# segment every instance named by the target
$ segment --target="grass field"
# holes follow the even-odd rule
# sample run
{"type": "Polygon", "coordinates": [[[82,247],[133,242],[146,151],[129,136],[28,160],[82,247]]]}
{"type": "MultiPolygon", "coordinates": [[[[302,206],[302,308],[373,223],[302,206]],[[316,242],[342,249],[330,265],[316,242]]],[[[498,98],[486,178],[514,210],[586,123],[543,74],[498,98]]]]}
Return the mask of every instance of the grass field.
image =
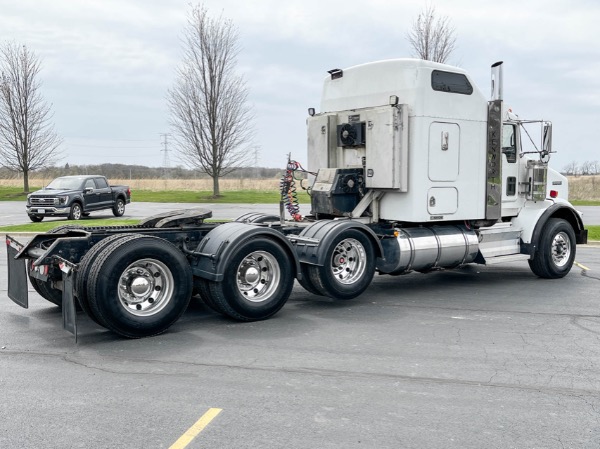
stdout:
{"type": "Polygon", "coordinates": [[[569,195],[571,202],[575,205],[588,205],[595,206],[600,205],[600,176],[596,175],[594,176],[588,176],[568,177],[569,181],[569,195]]]}

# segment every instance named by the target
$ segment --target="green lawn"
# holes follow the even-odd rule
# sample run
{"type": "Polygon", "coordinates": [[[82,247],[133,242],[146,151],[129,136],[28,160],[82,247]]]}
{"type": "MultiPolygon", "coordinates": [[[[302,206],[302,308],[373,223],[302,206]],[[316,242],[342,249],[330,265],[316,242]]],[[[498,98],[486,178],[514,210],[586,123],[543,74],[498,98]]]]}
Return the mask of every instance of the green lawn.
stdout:
{"type": "Polygon", "coordinates": [[[593,241],[600,241],[600,226],[596,225],[598,226],[586,226],[586,229],[588,229],[588,240],[593,241]]]}
{"type": "Polygon", "coordinates": [[[600,206],[600,201],[582,200],[572,200],[571,203],[575,206],[600,206]]]}

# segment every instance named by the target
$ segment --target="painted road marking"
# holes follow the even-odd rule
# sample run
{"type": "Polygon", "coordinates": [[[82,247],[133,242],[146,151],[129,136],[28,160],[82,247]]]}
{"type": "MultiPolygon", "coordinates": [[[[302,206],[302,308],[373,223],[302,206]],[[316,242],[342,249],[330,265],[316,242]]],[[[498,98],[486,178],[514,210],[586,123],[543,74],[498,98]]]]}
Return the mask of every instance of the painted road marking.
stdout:
{"type": "Polygon", "coordinates": [[[220,413],[223,409],[215,408],[210,408],[205,414],[182,435],[176,442],[171,445],[169,449],[183,449],[220,413]]]}

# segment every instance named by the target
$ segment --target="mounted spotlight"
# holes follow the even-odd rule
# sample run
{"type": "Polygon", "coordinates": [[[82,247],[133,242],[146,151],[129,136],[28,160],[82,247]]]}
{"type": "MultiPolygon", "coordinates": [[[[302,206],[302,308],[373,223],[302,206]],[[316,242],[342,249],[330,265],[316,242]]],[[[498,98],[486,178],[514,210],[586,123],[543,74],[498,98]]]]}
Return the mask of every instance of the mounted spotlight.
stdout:
{"type": "Polygon", "coordinates": [[[308,108],[308,113],[310,117],[311,115],[311,117],[315,115],[315,108],[308,108]]]}

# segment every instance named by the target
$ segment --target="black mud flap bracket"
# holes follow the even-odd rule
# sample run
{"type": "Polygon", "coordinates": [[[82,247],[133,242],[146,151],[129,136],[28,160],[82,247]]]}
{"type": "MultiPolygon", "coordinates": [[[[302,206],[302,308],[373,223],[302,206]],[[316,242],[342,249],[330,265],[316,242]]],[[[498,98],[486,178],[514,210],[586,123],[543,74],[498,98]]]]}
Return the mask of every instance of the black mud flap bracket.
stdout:
{"type": "Polygon", "coordinates": [[[15,258],[24,246],[9,236],[6,236],[7,252],[8,284],[8,295],[11,300],[23,308],[28,308],[28,284],[26,266],[26,259],[17,259],[15,258]]]}
{"type": "Polygon", "coordinates": [[[75,274],[74,266],[62,260],[59,264],[62,274],[62,284],[63,289],[62,294],[62,307],[63,329],[71,333],[75,336],[75,340],[77,343],[77,319],[74,294],[74,272],[75,274]]]}

